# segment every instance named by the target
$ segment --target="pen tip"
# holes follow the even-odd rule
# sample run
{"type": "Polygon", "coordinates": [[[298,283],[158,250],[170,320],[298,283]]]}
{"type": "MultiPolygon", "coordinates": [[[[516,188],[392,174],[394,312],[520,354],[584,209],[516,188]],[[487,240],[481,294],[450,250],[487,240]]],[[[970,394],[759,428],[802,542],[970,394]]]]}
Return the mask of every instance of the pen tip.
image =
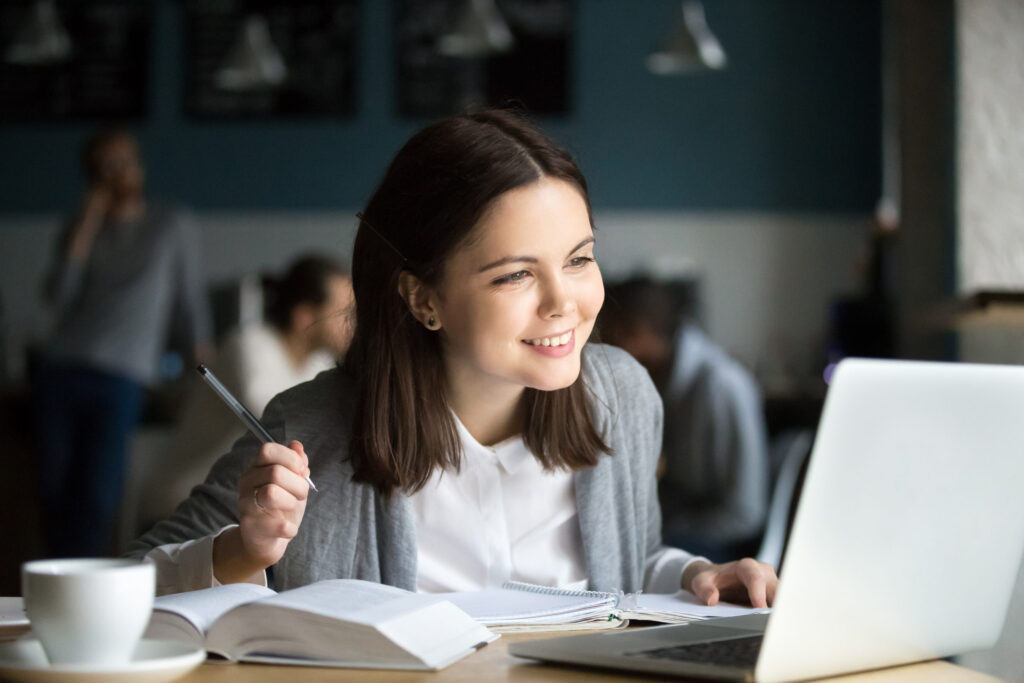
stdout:
{"type": "Polygon", "coordinates": [[[206,374],[207,370],[207,369],[204,364],[201,363],[197,365],[196,370],[201,374],[206,374]]]}

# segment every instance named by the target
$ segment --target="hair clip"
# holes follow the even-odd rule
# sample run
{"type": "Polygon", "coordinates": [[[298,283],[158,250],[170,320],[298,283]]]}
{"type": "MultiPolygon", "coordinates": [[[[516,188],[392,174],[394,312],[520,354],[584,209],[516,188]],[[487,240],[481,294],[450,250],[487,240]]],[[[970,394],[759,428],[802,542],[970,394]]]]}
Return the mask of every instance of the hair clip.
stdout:
{"type": "Polygon", "coordinates": [[[369,223],[365,217],[360,211],[355,214],[359,220],[369,228],[371,232],[375,235],[395,253],[401,260],[404,265],[409,260],[381,233],[369,223]]]}

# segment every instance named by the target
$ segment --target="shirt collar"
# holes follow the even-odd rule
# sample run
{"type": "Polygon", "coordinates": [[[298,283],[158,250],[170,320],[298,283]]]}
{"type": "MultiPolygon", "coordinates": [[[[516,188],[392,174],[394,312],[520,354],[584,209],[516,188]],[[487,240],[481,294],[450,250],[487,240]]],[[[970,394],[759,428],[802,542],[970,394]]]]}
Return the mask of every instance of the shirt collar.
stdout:
{"type": "Polygon", "coordinates": [[[525,463],[529,461],[533,456],[520,435],[513,436],[492,446],[486,446],[478,442],[472,435],[453,411],[453,414],[462,445],[464,456],[470,460],[482,458],[496,461],[507,474],[513,474],[525,463]]]}

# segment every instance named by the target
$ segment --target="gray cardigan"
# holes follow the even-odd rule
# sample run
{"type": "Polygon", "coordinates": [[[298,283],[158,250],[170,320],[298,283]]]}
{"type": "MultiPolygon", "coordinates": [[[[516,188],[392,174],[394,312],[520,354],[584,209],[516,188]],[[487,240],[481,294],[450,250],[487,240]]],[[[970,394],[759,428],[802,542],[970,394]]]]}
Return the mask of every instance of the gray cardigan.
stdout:
{"type": "MultiPolygon", "coordinates": [[[[311,476],[320,490],[310,494],[301,528],[274,569],[276,589],[283,590],[330,578],[358,578],[415,590],[417,571],[417,551],[414,520],[408,498],[401,494],[383,498],[370,486],[351,482],[352,468],[347,456],[353,392],[350,379],[340,370],[328,371],[275,397],[264,411],[263,423],[278,442],[301,441],[310,459],[311,476]]],[[[646,371],[621,349],[590,343],[583,352],[583,374],[596,427],[614,455],[603,455],[597,465],[574,473],[574,485],[585,560],[591,589],[653,592],[647,581],[656,565],[660,576],[674,576],[674,585],[661,585],[662,593],[675,590],[688,554],[668,551],[661,544],[661,520],[657,497],[655,472],[661,446],[662,404],[646,371]]],[[[161,522],[131,545],[129,554],[140,558],[156,546],[200,538],[236,522],[237,480],[253,459],[260,444],[248,435],[214,465],[204,484],[197,486],[171,517],[161,522]]]]}

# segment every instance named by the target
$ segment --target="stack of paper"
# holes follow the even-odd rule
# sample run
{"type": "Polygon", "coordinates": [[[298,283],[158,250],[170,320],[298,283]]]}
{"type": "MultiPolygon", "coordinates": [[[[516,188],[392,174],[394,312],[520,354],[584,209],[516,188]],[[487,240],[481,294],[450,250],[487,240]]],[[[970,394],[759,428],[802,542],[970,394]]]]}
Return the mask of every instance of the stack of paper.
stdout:
{"type": "Polygon", "coordinates": [[[516,582],[508,582],[501,588],[469,592],[442,593],[437,596],[452,603],[490,629],[497,632],[596,629],[619,628],[634,620],[668,623],[681,623],[708,618],[733,616],[768,611],[724,603],[712,607],[700,604],[692,594],[681,590],[675,594],[631,594],[551,588],[516,582]]]}

